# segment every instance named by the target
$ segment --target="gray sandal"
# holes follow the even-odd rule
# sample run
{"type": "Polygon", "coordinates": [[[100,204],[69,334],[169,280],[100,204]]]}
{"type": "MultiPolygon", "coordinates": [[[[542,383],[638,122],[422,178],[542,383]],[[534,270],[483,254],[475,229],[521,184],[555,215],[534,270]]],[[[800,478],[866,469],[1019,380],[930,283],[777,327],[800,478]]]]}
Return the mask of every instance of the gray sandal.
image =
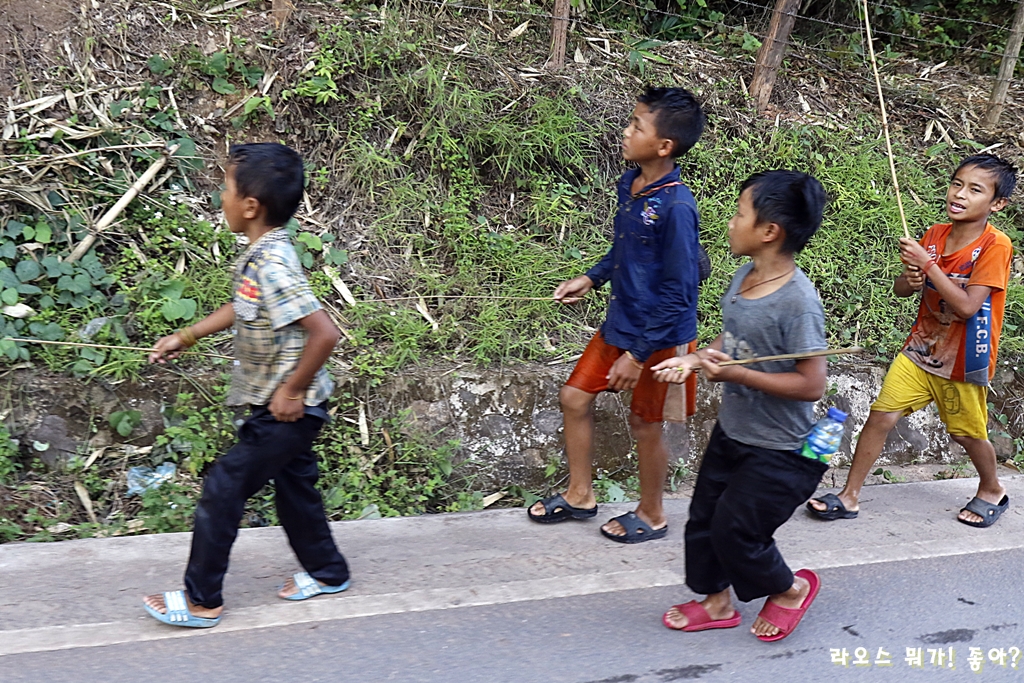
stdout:
{"type": "Polygon", "coordinates": [[[981,528],[986,528],[992,525],[998,520],[1002,513],[1008,509],[1009,504],[1009,500],[1008,496],[1004,495],[999,504],[995,505],[983,500],[976,496],[963,508],[959,512],[969,511],[983,518],[981,522],[967,521],[957,517],[957,520],[964,524],[974,527],[981,528]]]}

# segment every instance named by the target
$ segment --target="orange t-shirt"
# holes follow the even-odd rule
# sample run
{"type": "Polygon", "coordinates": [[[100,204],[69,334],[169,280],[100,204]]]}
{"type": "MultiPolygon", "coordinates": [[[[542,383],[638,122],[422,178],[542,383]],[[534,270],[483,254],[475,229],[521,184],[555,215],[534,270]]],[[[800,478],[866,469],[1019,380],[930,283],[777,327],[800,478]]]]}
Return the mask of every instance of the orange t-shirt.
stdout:
{"type": "Polygon", "coordinates": [[[970,285],[987,286],[992,290],[977,313],[965,320],[953,313],[937,292],[930,280],[926,279],[917,318],[903,349],[909,359],[927,372],[950,380],[988,386],[995,371],[999,338],[1003,321],[1006,293],[1010,272],[1013,248],[1008,236],[988,224],[979,238],[955,253],[944,255],[946,241],[951,231],[951,224],[935,224],[927,232],[919,242],[929,253],[935,255],[941,271],[964,290],[970,285]]]}

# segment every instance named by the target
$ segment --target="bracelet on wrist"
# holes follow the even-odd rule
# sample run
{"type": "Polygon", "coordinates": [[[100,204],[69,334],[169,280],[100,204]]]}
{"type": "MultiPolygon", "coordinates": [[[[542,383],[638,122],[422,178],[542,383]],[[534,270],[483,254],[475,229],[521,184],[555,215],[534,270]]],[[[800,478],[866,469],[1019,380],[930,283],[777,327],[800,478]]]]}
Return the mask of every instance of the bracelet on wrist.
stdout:
{"type": "Polygon", "coordinates": [[[198,340],[190,326],[178,330],[177,334],[185,347],[189,348],[195,345],[198,340]]]}
{"type": "Polygon", "coordinates": [[[629,359],[634,366],[642,370],[644,367],[644,363],[640,362],[631,352],[627,350],[624,355],[629,359]]]}
{"type": "Polygon", "coordinates": [[[286,396],[286,399],[291,400],[297,400],[304,399],[304,395],[300,395],[298,396],[286,396]]]}

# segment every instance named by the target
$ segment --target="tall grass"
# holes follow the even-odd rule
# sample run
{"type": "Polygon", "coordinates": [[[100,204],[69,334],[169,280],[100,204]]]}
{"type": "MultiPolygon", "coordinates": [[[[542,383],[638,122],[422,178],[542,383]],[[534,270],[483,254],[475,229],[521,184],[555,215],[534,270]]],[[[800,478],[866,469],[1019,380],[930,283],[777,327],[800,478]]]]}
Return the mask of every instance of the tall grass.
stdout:
{"type": "MultiPolygon", "coordinates": [[[[370,240],[352,262],[358,274],[378,279],[357,279],[367,297],[422,295],[439,326],[436,330],[409,304],[360,306],[353,314],[379,363],[389,367],[432,357],[467,357],[478,362],[536,359],[578,350],[603,317],[602,293],[573,308],[545,302],[458,299],[458,295],[548,296],[560,281],[581,273],[603,255],[615,205],[614,186],[622,167],[615,142],[629,109],[630,97],[598,107],[582,85],[539,84],[512,91],[498,69],[425,48],[438,40],[429,21],[403,26],[379,24],[327,28],[320,34],[320,65],[346,65],[331,75],[351,92],[319,114],[343,120],[340,161],[353,192],[368,204],[370,240]]],[[[855,338],[884,356],[898,350],[914,319],[916,300],[894,298],[891,283],[900,270],[896,244],[902,230],[875,118],[868,113],[842,128],[777,124],[757,118],[741,133],[717,129],[717,119],[731,112],[711,110],[709,132],[681,162],[683,176],[698,198],[704,242],[713,261],[713,276],[703,287],[699,305],[700,337],[706,341],[717,334],[720,323],[718,299],[740,262],[728,253],[725,224],[734,210],[739,184],[752,173],[772,168],[800,169],[820,178],[830,198],[824,225],[797,261],[817,286],[825,308],[830,343],[847,344],[855,338]]],[[[932,150],[933,156],[896,142],[911,231],[919,235],[933,223],[943,221],[942,198],[957,156],[945,150],[932,150]]],[[[1016,279],[1010,287],[1004,351],[1024,352],[1024,342],[1014,334],[1024,318],[1024,295],[1016,279]]],[[[1018,209],[994,219],[1015,238],[1018,209]]],[[[471,49],[486,55],[488,46],[477,42],[471,49]]]]}

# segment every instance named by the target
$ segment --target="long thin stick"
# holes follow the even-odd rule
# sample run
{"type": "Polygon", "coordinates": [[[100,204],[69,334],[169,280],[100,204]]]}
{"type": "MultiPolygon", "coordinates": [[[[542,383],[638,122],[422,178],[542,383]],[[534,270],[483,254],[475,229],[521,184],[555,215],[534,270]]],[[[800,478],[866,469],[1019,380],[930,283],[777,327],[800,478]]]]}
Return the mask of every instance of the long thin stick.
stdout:
{"type": "Polygon", "coordinates": [[[766,356],[735,360],[725,361],[717,364],[721,366],[736,365],[745,365],[755,363],[788,360],[797,360],[825,356],[859,353],[864,350],[858,346],[839,349],[830,349],[808,352],[766,356]]]}
{"type": "Polygon", "coordinates": [[[862,0],[867,44],[878,94],[881,113],[882,125],[886,145],[889,164],[905,237],[909,239],[910,234],[905,214],[897,176],[891,142],[884,98],[877,64],[874,49],[869,17],[869,9],[867,0],[862,0]]]}
{"type": "MultiPolygon", "coordinates": [[[[55,345],[64,346],[86,348],[93,348],[109,350],[120,350],[135,351],[149,353],[156,351],[154,348],[86,343],[44,340],[12,337],[4,337],[3,340],[26,343],[55,345]]],[[[193,354],[209,357],[232,359],[232,357],[220,354],[209,353],[200,351],[191,351],[185,350],[180,353],[193,354]]]]}
{"type": "Polygon", "coordinates": [[[523,297],[499,295],[459,295],[431,294],[426,295],[372,299],[357,299],[356,303],[378,303],[402,301],[416,301],[421,298],[428,299],[436,297],[444,299],[478,299],[499,300],[522,301],[558,301],[551,297],[523,297]]]}

